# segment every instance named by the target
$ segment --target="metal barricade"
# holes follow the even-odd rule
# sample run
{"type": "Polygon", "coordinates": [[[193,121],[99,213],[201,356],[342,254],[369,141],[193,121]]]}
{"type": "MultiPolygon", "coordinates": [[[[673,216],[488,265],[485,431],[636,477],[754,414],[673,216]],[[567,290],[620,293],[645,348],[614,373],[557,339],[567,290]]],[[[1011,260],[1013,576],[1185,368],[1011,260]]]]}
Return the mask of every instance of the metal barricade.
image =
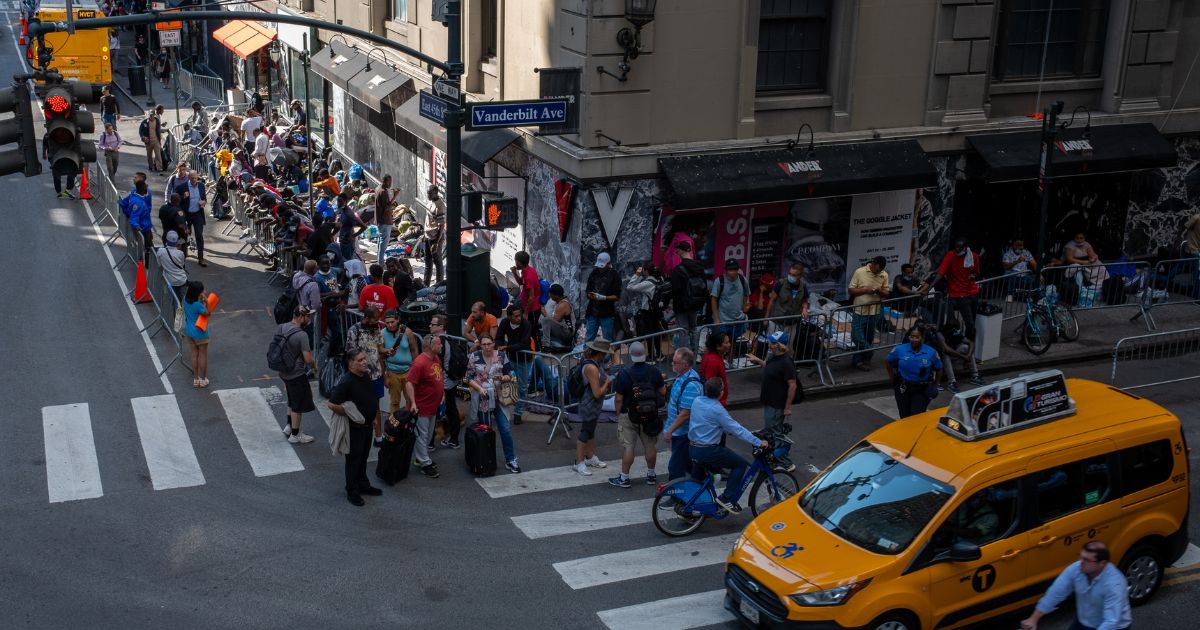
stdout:
{"type": "MultiPolygon", "coordinates": [[[[1115,343],[1112,354],[1111,384],[1128,390],[1200,379],[1200,369],[1189,375],[1181,375],[1186,372],[1180,359],[1200,352],[1200,328],[1190,328],[1182,330],[1156,333],[1123,338],[1115,343]],[[1143,379],[1165,377],[1159,380],[1137,383],[1127,383],[1119,381],[1118,365],[1130,362],[1141,362],[1133,372],[1143,379]]],[[[1199,367],[1194,360],[1191,367],[1199,367]]]]}
{"type": "Polygon", "coordinates": [[[956,316],[952,303],[946,298],[930,299],[914,304],[908,296],[864,304],[839,307],[828,314],[825,332],[828,337],[826,362],[835,362],[844,357],[890,351],[894,346],[907,342],[907,331],[919,320],[939,326],[956,316]]]}
{"type": "Polygon", "coordinates": [[[1144,261],[1123,261],[1119,262],[1101,262],[1085,265],[1060,265],[1045,267],[1040,274],[1047,288],[1052,287],[1059,300],[1073,310],[1093,310],[1097,309],[1139,306],[1140,294],[1151,265],[1144,261]]]}
{"type": "Polygon", "coordinates": [[[116,192],[105,168],[98,162],[93,162],[88,166],[89,172],[89,191],[95,201],[94,205],[98,211],[92,225],[99,225],[107,221],[113,226],[113,232],[105,237],[104,244],[107,245],[120,235],[118,222],[113,213],[117,209],[116,192]]]}
{"type": "Polygon", "coordinates": [[[1016,319],[1024,316],[1024,302],[1016,297],[1019,291],[1036,289],[1041,285],[1038,275],[1032,271],[1008,272],[1003,275],[977,281],[979,292],[978,296],[981,302],[991,304],[1001,309],[1004,320],[1016,319]]]}
{"type": "Polygon", "coordinates": [[[535,407],[551,411],[554,417],[550,420],[551,428],[546,443],[550,444],[556,432],[561,426],[568,440],[571,436],[570,429],[566,421],[566,409],[569,403],[566,388],[566,384],[569,372],[564,365],[564,359],[567,355],[559,355],[529,350],[521,353],[532,358],[530,369],[530,381],[538,378],[542,379],[547,397],[546,401],[527,397],[529,391],[521,391],[519,401],[524,407],[535,407]]]}
{"type": "Polygon", "coordinates": [[[1152,331],[1157,328],[1150,310],[1157,307],[1176,304],[1200,304],[1200,257],[1182,257],[1159,261],[1146,271],[1136,294],[1139,311],[1130,321],[1135,321],[1140,317],[1144,317],[1147,331],[1152,331]]]}
{"type": "Polygon", "coordinates": [[[177,71],[180,91],[187,95],[188,99],[199,102],[206,107],[223,105],[225,93],[223,80],[215,76],[201,74],[179,67],[177,71]]]}
{"type": "Polygon", "coordinates": [[[708,324],[697,327],[696,339],[701,351],[697,353],[697,362],[701,359],[709,335],[714,331],[741,331],[734,340],[734,347],[726,361],[726,372],[734,372],[757,369],[758,365],[745,358],[745,353],[754,352],[759,358],[765,358],[765,347],[756,339],[761,335],[782,331],[787,333],[790,339],[790,347],[795,365],[812,367],[812,374],[817,376],[822,386],[832,386],[833,378],[826,360],[829,339],[827,314],[821,313],[811,313],[807,318],[797,315],[780,316],[740,320],[732,323],[708,324]]]}
{"type": "MultiPolygon", "coordinates": [[[[148,332],[153,339],[161,331],[166,331],[169,339],[175,349],[175,354],[163,367],[159,374],[163,373],[175,363],[182,360],[182,344],[175,324],[182,312],[182,308],[179,296],[166,278],[156,256],[152,255],[146,258],[145,269],[147,280],[147,289],[158,314],[139,332],[148,332]]],[[[193,370],[186,362],[181,362],[186,368],[193,370]]]]}

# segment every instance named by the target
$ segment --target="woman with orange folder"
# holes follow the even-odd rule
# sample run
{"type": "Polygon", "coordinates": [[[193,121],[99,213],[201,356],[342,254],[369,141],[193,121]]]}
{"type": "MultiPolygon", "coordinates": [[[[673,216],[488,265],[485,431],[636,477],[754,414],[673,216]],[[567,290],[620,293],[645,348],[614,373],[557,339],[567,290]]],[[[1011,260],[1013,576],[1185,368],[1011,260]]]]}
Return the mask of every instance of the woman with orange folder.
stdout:
{"type": "Polygon", "coordinates": [[[205,292],[202,282],[193,280],[187,283],[183,305],[185,317],[185,336],[189,339],[193,352],[193,359],[194,387],[203,388],[208,386],[209,382],[207,376],[209,333],[207,329],[209,315],[216,304],[216,296],[205,292]]]}

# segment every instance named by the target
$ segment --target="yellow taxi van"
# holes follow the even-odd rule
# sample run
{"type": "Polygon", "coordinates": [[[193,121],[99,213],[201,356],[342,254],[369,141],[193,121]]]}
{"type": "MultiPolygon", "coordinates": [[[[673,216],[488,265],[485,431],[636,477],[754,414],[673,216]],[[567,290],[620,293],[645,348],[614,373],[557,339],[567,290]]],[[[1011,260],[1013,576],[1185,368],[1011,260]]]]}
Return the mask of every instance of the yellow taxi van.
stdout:
{"type": "Polygon", "coordinates": [[[1157,591],[1165,571],[1186,549],[1189,498],[1187,448],[1180,420],[1161,406],[1106,384],[1065,377],[1051,369],[956,394],[948,407],[891,422],[851,448],[794,497],[759,515],[745,530],[726,561],[726,605],[746,626],[772,628],[903,630],[956,628],[1032,605],[1091,538],[1105,541],[1128,578],[1133,605],[1145,603],[1157,591]]]}

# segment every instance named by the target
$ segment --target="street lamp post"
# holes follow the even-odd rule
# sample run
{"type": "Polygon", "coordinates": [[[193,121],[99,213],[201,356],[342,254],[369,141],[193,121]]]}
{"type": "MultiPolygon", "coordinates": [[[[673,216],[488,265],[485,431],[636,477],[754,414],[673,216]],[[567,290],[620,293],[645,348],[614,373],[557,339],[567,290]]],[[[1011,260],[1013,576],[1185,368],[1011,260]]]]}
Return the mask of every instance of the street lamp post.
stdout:
{"type": "Polygon", "coordinates": [[[461,54],[462,34],[461,0],[448,0],[446,13],[448,30],[447,79],[459,96],[458,101],[445,113],[445,125],[447,137],[447,171],[446,192],[447,214],[446,218],[447,292],[447,331],[451,334],[460,335],[462,330],[463,300],[462,289],[466,283],[462,277],[461,236],[462,203],[461,188],[461,128],[466,120],[462,93],[459,88],[463,65],[461,54]]]}
{"type": "Polygon", "coordinates": [[[301,54],[301,59],[303,70],[303,97],[306,126],[307,154],[308,167],[306,176],[309,182],[308,205],[309,217],[313,217],[314,197],[312,190],[313,174],[312,174],[314,146],[311,130],[311,121],[309,96],[309,70],[311,63],[308,38],[308,33],[303,33],[303,50],[301,54]]]}
{"type": "Polygon", "coordinates": [[[1046,232],[1051,196],[1051,186],[1053,182],[1051,167],[1054,145],[1058,131],[1057,126],[1058,116],[1062,113],[1064,105],[1063,101],[1055,101],[1044,110],[1042,123],[1041,150],[1038,177],[1038,187],[1041,198],[1038,235],[1038,254],[1041,258],[1040,262],[1044,267],[1048,258],[1048,253],[1046,247],[1046,232]]]}

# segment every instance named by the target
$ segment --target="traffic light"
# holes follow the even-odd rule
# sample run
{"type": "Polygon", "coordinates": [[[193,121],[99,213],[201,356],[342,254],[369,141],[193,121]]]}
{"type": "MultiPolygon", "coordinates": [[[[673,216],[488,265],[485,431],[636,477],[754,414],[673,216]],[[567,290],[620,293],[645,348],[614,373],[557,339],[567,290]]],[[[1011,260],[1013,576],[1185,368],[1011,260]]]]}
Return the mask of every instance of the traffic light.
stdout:
{"type": "Polygon", "coordinates": [[[0,175],[22,172],[26,177],[40,174],[41,168],[34,131],[31,96],[27,81],[19,81],[6,88],[0,89],[0,112],[13,112],[13,117],[0,121],[0,146],[12,143],[18,144],[17,148],[0,152],[0,175]]]}
{"type": "Polygon", "coordinates": [[[85,82],[70,81],[49,85],[43,99],[44,105],[46,154],[52,169],[61,172],[82,172],[85,162],[94,162],[98,159],[95,146],[92,142],[81,142],[81,134],[94,132],[94,119],[92,113],[78,109],[78,104],[94,102],[94,90],[92,84],[85,82]]]}
{"type": "Polygon", "coordinates": [[[519,212],[517,199],[512,197],[502,197],[488,200],[484,203],[483,219],[485,226],[491,229],[503,229],[516,227],[519,222],[519,212]]]}

